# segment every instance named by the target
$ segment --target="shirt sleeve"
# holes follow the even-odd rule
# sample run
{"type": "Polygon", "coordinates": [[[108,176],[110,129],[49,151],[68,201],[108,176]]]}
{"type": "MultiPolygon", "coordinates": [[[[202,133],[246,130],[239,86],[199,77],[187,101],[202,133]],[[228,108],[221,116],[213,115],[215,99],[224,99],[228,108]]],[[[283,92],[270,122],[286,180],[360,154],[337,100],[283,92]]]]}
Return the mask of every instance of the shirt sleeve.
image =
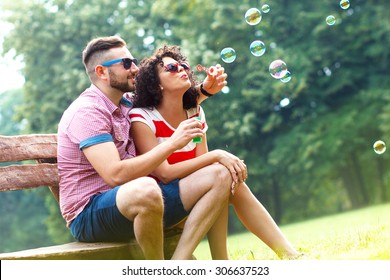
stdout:
{"type": "Polygon", "coordinates": [[[88,147],[100,143],[113,141],[112,134],[112,127],[111,114],[105,109],[100,106],[93,104],[87,104],[89,105],[82,106],[77,109],[68,125],[67,133],[72,142],[79,144],[80,149],[88,147]]]}
{"type": "Polygon", "coordinates": [[[147,125],[152,130],[155,135],[156,132],[156,128],[152,118],[146,109],[140,108],[132,108],[130,112],[130,118],[131,122],[141,122],[147,125]]]}

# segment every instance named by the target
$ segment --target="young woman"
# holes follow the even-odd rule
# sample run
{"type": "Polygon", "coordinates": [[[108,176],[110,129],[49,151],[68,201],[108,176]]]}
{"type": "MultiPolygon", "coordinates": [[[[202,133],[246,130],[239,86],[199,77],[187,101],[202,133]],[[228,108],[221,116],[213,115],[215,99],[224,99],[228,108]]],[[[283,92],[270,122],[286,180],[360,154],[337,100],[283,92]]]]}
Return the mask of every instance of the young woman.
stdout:
{"type": "MultiPolygon", "coordinates": [[[[187,146],[173,154],[150,175],[162,182],[168,182],[178,178],[182,178],[205,166],[212,164],[223,164],[228,168],[232,175],[234,182],[230,202],[234,207],[236,213],[243,225],[271,248],[281,259],[294,259],[300,255],[285,237],[268,212],[253,194],[245,182],[247,172],[236,172],[246,168],[244,163],[232,154],[222,150],[208,151],[206,136],[207,125],[204,112],[198,102],[201,98],[195,87],[195,82],[185,57],[178,46],[165,46],[158,49],[152,57],[146,58],[140,63],[140,69],[136,79],[136,91],[134,95],[134,108],[130,113],[132,123],[131,130],[139,154],[144,153],[161,143],[172,134],[181,122],[193,117],[197,117],[202,125],[204,134],[200,143],[190,142],[187,146]],[[231,160],[236,160],[235,164],[231,165],[231,160]]],[[[227,215],[228,211],[227,206],[224,212],[209,232],[208,238],[213,259],[229,259],[226,247],[227,215]]],[[[208,95],[206,89],[201,87],[202,94],[208,95]]],[[[219,67],[212,69],[218,71],[219,67]]]]}

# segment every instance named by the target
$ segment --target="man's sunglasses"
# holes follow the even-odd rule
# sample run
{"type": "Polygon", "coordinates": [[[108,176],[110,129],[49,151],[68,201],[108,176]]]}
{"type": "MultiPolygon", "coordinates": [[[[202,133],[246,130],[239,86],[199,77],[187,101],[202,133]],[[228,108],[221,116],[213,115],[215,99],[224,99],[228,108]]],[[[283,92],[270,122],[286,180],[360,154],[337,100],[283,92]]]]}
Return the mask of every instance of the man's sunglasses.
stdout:
{"type": "Polygon", "coordinates": [[[105,66],[111,66],[117,63],[122,62],[124,69],[128,70],[129,69],[130,69],[133,63],[136,65],[137,65],[137,60],[136,58],[130,59],[132,58],[121,58],[123,59],[118,59],[105,62],[100,65],[105,66]]]}
{"type": "Polygon", "coordinates": [[[184,67],[182,68],[186,71],[190,70],[190,65],[186,62],[182,62],[180,63],[171,63],[163,66],[165,70],[172,73],[179,72],[179,66],[184,67]]]}

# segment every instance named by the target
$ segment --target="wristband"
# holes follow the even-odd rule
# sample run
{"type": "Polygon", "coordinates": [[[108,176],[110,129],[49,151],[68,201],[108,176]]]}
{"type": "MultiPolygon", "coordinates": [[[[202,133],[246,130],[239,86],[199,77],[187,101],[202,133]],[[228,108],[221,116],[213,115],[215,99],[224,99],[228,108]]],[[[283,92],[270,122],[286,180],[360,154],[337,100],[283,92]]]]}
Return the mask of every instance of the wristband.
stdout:
{"type": "Polygon", "coordinates": [[[203,88],[203,82],[200,86],[200,90],[202,94],[208,97],[212,97],[214,95],[209,93],[203,88]]]}

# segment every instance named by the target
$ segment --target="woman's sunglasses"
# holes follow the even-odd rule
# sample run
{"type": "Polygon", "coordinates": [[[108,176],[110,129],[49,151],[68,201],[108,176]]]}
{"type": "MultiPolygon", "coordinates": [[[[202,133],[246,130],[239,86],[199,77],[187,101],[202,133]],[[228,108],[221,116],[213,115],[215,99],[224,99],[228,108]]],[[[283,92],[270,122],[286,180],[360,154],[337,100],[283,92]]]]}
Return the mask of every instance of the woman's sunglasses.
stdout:
{"type": "Polygon", "coordinates": [[[121,58],[123,59],[118,59],[105,62],[100,65],[105,66],[107,66],[105,67],[111,66],[117,63],[122,62],[124,69],[128,70],[129,69],[130,69],[133,63],[136,65],[137,65],[137,60],[136,58],[130,59],[132,58],[121,58]]]}
{"type": "Polygon", "coordinates": [[[190,70],[190,65],[186,62],[182,62],[180,63],[171,63],[163,66],[166,71],[173,73],[179,72],[179,66],[184,67],[182,68],[186,71],[190,70]]]}

